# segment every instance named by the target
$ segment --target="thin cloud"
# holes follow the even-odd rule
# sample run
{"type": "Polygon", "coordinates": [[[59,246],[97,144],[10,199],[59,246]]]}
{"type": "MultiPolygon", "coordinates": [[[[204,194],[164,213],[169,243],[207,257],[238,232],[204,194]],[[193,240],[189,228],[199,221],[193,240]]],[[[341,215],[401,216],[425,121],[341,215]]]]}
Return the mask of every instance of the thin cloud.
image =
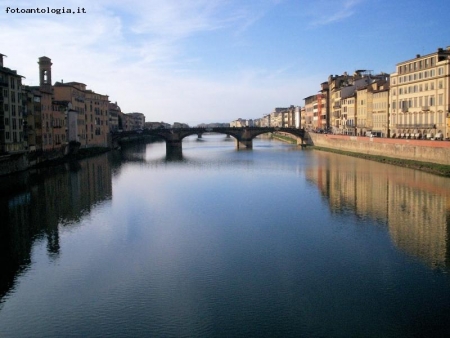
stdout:
{"type": "MultiPolygon", "coordinates": [[[[317,4],[316,8],[320,7],[325,8],[331,9],[319,15],[317,15],[319,19],[311,21],[308,27],[313,28],[327,25],[342,21],[352,16],[356,13],[356,7],[364,0],[345,0],[341,2],[333,1],[332,4],[327,2],[326,4],[322,1],[317,4]],[[333,14],[330,14],[333,10],[333,14]]],[[[316,13],[320,13],[317,10],[316,13]]]]}

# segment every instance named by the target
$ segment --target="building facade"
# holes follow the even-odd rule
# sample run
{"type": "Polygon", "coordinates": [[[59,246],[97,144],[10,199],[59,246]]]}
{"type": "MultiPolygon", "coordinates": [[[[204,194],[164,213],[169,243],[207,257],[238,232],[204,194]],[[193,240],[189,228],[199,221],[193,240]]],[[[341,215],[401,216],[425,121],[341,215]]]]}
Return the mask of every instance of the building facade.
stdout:
{"type": "Polygon", "coordinates": [[[135,112],[131,112],[133,113],[128,113],[130,125],[128,130],[140,130],[144,129],[145,123],[145,115],[141,113],[135,112]]]}
{"type": "Polygon", "coordinates": [[[396,72],[391,74],[390,109],[390,121],[391,137],[430,139],[439,139],[450,138],[450,131],[448,127],[450,110],[450,46],[445,49],[439,48],[436,52],[422,56],[418,55],[413,59],[401,62],[396,65],[396,72]]]}
{"type": "Polygon", "coordinates": [[[121,109],[117,104],[117,102],[113,103],[111,101],[108,105],[109,125],[109,131],[112,132],[117,132],[119,129],[119,114],[121,113],[121,109]]]}
{"type": "Polygon", "coordinates": [[[71,123],[71,128],[76,128],[76,141],[81,143],[81,147],[88,147],[95,146],[104,147],[108,145],[109,124],[108,105],[109,103],[107,95],[103,95],[87,89],[85,84],[77,82],[56,82],[53,87],[54,91],[54,99],[58,102],[65,102],[68,109],[77,114],[76,122],[76,126],[71,123]]]}
{"type": "Polygon", "coordinates": [[[16,153],[26,151],[26,146],[24,140],[23,124],[24,120],[23,114],[24,112],[22,98],[22,76],[16,73],[17,71],[4,67],[3,59],[6,55],[0,54],[0,153],[16,153]]]}
{"type": "Polygon", "coordinates": [[[109,127],[109,114],[108,107],[109,103],[108,96],[106,95],[99,94],[91,90],[86,90],[85,95],[85,132],[87,140],[87,145],[106,147],[108,143],[109,127]]]}

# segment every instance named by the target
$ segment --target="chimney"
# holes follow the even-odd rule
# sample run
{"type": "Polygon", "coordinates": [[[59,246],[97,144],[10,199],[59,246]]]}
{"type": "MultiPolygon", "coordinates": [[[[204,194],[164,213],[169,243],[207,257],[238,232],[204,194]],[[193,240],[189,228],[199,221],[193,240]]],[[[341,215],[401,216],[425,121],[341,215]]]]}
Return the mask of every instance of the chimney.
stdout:
{"type": "Polygon", "coordinates": [[[0,67],[4,67],[3,64],[3,56],[7,56],[5,55],[0,53],[0,67]]]}

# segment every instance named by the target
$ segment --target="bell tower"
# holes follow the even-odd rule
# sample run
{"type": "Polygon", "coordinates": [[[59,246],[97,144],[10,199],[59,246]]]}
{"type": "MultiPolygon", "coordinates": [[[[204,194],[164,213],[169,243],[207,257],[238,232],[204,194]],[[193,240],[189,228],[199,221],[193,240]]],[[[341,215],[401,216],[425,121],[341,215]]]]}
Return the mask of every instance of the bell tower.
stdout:
{"type": "Polygon", "coordinates": [[[52,63],[50,58],[44,56],[39,58],[39,63],[38,61],[39,66],[40,84],[39,82],[40,89],[45,91],[47,92],[51,92],[52,90],[51,69],[52,63]]]}

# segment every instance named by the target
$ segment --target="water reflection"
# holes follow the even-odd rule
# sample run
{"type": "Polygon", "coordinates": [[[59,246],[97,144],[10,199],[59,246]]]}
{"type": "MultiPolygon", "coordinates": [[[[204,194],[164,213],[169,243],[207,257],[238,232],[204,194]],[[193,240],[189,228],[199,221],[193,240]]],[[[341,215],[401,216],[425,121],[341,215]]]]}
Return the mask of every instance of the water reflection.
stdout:
{"type": "Polygon", "coordinates": [[[404,252],[417,257],[433,268],[449,267],[450,251],[449,239],[450,221],[450,179],[408,169],[347,157],[343,160],[342,156],[317,152],[318,164],[306,171],[307,178],[318,186],[323,196],[327,198],[332,212],[337,214],[344,213],[353,213],[361,218],[369,217],[387,226],[393,243],[404,252]]]}
{"type": "MultiPolygon", "coordinates": [[[[0,179],[1,188],[0,203],[0,300],[13,287],[16,276],[30,265],[30,254],[34,241],[43,239],[47,240],[47,254],[53,259],[57,259],[60,252],[59,227],[77,224],[98,203],[112,198],[112,175],[118,175],[123,167],[130,165],[158,166],[170,162],[184,162],[194,166],[202,163],[183,156],[182,152],[164,154],[165,147],[142,143],[133,145],[111,153],[86,160],[44,170],[35,171],[0,179]]],[[[304,168],[306,178],[317,186],[328,203],[332,214],[353,214],[361,218],[370,218],[387,227],[393,243],[401,250],[418,258],[433,268],[449,267],[450,255],[449,239],[450,221],[450,180],[430,174],[368,161],[326,153],[314,152],[315,162],[304,168]]],[[[227,164],[227,160],[222,160],[221,165],[227,164]]]]}
{"type": "Polygon", "coordinates": [[[107,155],[102,155],[94,158],[48,169],[24,173],[11,177],[3,177],[0,181],[1,190],[0,197],[0,302],[12,287],[18,275],[29,266],[32,247],[34,242],[43,239],[47,240],[47,252],[51,259],[57,259],[60,253],[59,226],[67,227],[78,223],[84,216],[88,215],[96,204],[112,198],[111,171],[107,155]]]}

